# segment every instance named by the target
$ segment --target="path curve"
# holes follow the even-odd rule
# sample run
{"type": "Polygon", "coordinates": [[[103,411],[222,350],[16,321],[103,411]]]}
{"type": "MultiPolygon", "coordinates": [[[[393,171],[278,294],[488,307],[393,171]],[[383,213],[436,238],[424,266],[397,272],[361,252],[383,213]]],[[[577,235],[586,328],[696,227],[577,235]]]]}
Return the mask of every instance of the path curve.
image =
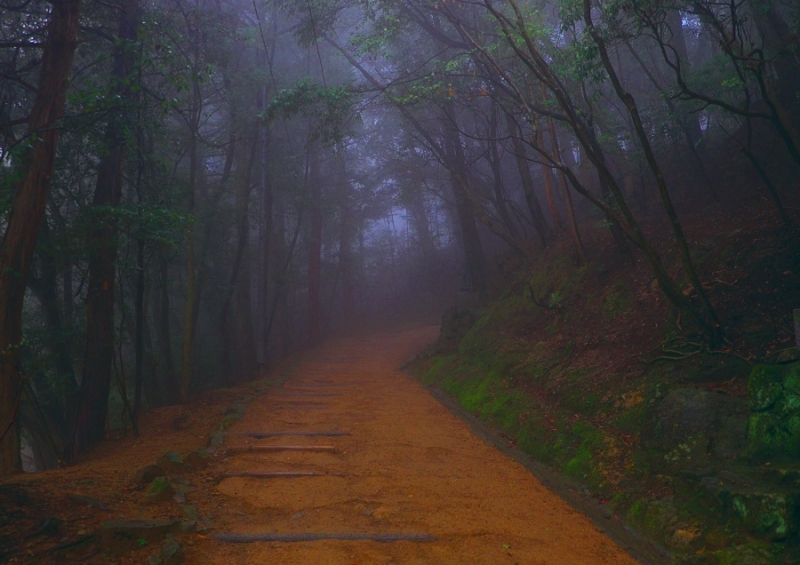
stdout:
{"type": "Polygon", "coordinates": [[[588,519],[543,486],[527,469],[476,437],[465,424],[435,400],[422,385],[398,370],[411,356],[436,338],[438,327],[428,327],[369,336],[334,339],[298,363],[283,386],[260,397],[248,407],[245,418],[229,431],[228,446],[335,446],[335,452],[274,451],[237,453],[222,463],[224,474],[313,472],[323,476],[254,478],[242,476],[227,477],[217,486],[218,497],[225,497],[211,534],[257,535],[262,534],[417,535],[435,536],[436,541],[403,541],[383,542],[340,539],[323,541],[232,543],[209,539],[188,549],[187,562],[216,564],[347,565],[417,564],[622,565],[637,562],[601,532],[588,519]],[[326,437],[281,435],[259,439],[236,434],[272,432],[333,431],[351,434],[326,437]]]}

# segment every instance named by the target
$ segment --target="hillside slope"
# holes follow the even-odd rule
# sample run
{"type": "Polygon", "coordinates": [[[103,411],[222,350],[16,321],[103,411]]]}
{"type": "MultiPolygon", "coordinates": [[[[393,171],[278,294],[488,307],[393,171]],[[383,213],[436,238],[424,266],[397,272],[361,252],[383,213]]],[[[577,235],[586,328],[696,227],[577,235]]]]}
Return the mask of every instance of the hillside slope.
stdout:
{"type": "MultiPolygon", "coordinates": [[[[478,308],[454,308],[445,315],[440,340],[414,367],[421,380],[449,394],[465,409],[502,431],[511,443],[574,480],[636,530],[663,543],[681,562],[717,564],[798,563],[800,519],[800,370],[792,334],[792,309],[800,307],[800,247],[797,236],[778,227],[769,210],[756,208],[737,213],[696,214],[686,220],[688,238],[727,337],[723,349],[708,349],[669,305],[642,261],[631,262],[614,251],[595,251],[587,265],[576,265],[566,247],[552,249],[529,265],[508,261],[497,266],[497,285],[488,305],[478,308]]],[[[677,273],[679,260],[665,237],[660,239],[660,252],[677,273]]]]}

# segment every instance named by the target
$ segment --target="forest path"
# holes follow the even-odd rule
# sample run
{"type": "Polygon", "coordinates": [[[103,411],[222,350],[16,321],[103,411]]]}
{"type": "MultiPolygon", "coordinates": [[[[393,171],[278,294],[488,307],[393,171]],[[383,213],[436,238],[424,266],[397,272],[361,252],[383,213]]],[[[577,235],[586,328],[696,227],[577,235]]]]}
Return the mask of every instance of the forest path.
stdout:
{"type": "Polygon", "coordinates": [[[327,476],[280,478],[228,477],[217,486],[217,492],[228,500],[221,504],[209,538],[188,548],[188,562],[222,564],[279,563],[283,565],[378,564],[623,564],[636,562],[581,514],[543,486],[527,469],[473,435],[468,425],[449,412],[420,385],[397,368],[436,337],[436,326],[365,337],[340,338],[328,343],[299,363],[285,384],[256,399],[248,408],[245,418],[229,431],[227,446],[333,445],[336,452],[277,451],[232,454],[226,459],[227,473],[266,472],[316,472],[327,476]],[[345,541],[222,543],[212,538],[224,534],[429,534],[436,541],[345,541]],[[236,434],[272,432],[333,431],[351,434],[325,437],[283,435],[258,439],[236,434]]]}

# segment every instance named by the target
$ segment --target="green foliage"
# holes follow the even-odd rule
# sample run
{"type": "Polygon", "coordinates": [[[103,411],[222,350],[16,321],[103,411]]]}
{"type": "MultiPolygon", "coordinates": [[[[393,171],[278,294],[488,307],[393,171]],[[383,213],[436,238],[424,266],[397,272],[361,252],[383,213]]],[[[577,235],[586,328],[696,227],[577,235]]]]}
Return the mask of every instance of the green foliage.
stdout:
{"type": "Polygon", "coordinates": [[[352,90],[344,86],[326,87],[313,84],[310,78],[303,78],[290,88],[280,90],[268,105],[263,117],[268,124],[278,118],[289,118],[299,115],[312,120],[315,124],[315,137],[320,137],[325,141],[340,141],[346,134],[344,128],[346,120],[354,115],[352,90]]]}

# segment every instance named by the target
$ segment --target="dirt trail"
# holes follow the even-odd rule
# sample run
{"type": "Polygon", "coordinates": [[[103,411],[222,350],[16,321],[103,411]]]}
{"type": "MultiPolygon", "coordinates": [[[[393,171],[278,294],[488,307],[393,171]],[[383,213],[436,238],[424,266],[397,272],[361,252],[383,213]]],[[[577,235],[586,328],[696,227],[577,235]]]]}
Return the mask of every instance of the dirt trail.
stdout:
{"type": "Polygon", "coordinates": [[[229,473],[292,471],[313,471],[330,476],[293,478],[261,478],[235,477],[224,479],[217,487],[213,533],[255,534],[266,533],[430,534],[438,539],[429,542],[403,541],[389,543],[333,540],[292,543],[222,543],[208,536],[187,548],[188,563],[233,564],[278,563],[282,565],[385,564],[623,564],[636,562],[584,517],[540,484],[527,470],[473,435],[466,424],[446,410],[417,382],[397,370],[411,355],[435,339],[437,327],[332,341],[298,365],[284,385],[255,400],[248,408],[245,418],[231,429],[226,445],[334,445],[336,452],[287,452],[247,453],[228,456],[219,470],[229,473]],[[282,436],[257,439],[235,435],[248,432],[303,431],[348,431],[349,435],[329,437],[282,436]]]}

